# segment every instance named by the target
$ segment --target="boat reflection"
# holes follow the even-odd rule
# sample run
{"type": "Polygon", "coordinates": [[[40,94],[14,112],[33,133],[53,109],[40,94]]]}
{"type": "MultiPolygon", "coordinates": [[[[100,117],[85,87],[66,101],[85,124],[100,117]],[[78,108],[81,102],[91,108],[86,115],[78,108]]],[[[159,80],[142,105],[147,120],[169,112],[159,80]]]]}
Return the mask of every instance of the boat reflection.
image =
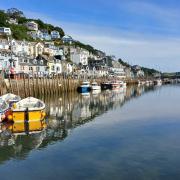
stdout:
{"type": "Polygon", "coordinates": [[[30,151],[39,148],[39,149],[46,148],[50,144],[60,141],[64,140],[70,133],[72,129],[89,122],[90,121],[94,120],[96,116],[99,116],[104,113],[111,109],[118,108],[131,99],[135,97],[139,97],[146,92],[154,90],[154,87],[135,86],[128,87],[122,91],[110,91],[108,90],[96,93],[92,92],[85,95],[83,95],[76,93],[63,94],[58,96],[53,96],[39,97],[46,103],[46,107],[47,119],[43,121],[37,121],[26,123],[1,124],[0,129],[0,158],[3,154],[3,158],[0,159],[0,163],[13,157],[16,158],[18,153],[18,157],[25,158],[30,151]]]}

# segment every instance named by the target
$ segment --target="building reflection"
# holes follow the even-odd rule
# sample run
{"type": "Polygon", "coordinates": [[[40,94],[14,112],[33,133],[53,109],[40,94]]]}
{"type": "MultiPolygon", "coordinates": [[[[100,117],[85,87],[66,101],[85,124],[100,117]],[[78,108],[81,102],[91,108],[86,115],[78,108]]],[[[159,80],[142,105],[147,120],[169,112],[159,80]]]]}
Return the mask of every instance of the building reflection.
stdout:
{"type": "Polygon", "coordinates": [[[96,117],[101,115],[109,110],[117,108],[124,105],[124,103],[132,99],[140,96],[146,92],[154,90],[154,87],[132,86],[120,91],[109,91],[95,92],[88,94],[81,94],[75,93],[63,94],[49,97],[49,96],[43,98],[46,104],[47,119],[43,121],[39,122],[38,121],[29,123],[1,124],[0,131],[0,156],[0,163],[11,158],[25,158],[31,150],[39,148],[41,149],[55,142],[64,140],[68,135],[72,129],[89,122],[89,121],[93,121],[96,117]]]}

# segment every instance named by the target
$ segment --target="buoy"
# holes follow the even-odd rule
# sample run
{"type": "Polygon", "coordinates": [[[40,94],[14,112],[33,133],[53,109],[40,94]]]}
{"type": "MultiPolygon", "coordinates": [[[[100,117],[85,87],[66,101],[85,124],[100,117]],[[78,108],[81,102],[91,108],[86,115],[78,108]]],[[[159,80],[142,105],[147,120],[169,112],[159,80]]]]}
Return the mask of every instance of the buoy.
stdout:
{"type": "Polygon", "coordinates": [[[43,111],[41,114],[42,119],[44,119],[46,115],[45,111],[44,113],[43,111]]]}
{"type": "Polygon", "coordinates": [[[9,121],[12,121],[13,120],[13,116],[12,115],[8,115],[8,117],[7,117],[9,121]]]}

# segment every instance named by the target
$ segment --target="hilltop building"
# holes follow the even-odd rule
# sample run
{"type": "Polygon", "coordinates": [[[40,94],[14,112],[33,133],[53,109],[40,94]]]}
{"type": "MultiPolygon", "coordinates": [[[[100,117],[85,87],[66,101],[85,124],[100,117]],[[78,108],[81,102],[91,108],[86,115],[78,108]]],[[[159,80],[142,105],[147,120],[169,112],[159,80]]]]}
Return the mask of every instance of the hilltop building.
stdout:
{"type": "Polygon", "coordinates": [[[0,34],[5,35],[11,35],[12,33],[10,28],[4,27],[0,27],[0,34]]]}
{"type": "Polygon", "coordinates": [[[26,26],[29,30],[38,31],[38,24],[37,23],[33,21],[30,21],[26,23],[26,26]]]}

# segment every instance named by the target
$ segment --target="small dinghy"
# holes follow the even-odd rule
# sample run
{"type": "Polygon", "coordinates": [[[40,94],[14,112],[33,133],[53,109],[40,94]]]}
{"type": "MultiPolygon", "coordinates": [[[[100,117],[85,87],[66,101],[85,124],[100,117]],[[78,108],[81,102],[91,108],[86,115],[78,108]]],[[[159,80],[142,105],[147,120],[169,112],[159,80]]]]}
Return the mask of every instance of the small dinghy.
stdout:
{"type": "Polygon", "coordinates": [[[6,118],[8,114],[9,108],[8,103],[7,105],[6,101],[4,101],[1,97],[0,100],[0,122],[4,121],[6,118]]]}
{"type": "Polygon", "coordinates": [[[105,82],[101,83],[101,89],[103,90],[107,90],[111,89],[111,83],[109,82],[105,82]]]}
{"type": "Polygon", "coordinates": [[[77,91],[81,93],[91,92],[89,91],[91,91],[91,87],[89,81],[85,81],[78,87],[77,91]]]}
{"type": "Polygon", "coordinates": [[[29,97],[22,100],[21,100],[13,105],[12,110],[12,121],[16,122],[20,122],[24,121],[26,122],[43,120],[45,117],[45,103],[42,101],[33,97],[29,97]]]}
{"type": "Polygon", "coordinates": [[[9,104],[10,109],[12,107],[14,103],[16,103],[21,100],[21,97],[14,94],[9,93],[7,94],[6,94],[0,97],[3,99],[3,100],[7,102],[7,104],[9,104]]]}

